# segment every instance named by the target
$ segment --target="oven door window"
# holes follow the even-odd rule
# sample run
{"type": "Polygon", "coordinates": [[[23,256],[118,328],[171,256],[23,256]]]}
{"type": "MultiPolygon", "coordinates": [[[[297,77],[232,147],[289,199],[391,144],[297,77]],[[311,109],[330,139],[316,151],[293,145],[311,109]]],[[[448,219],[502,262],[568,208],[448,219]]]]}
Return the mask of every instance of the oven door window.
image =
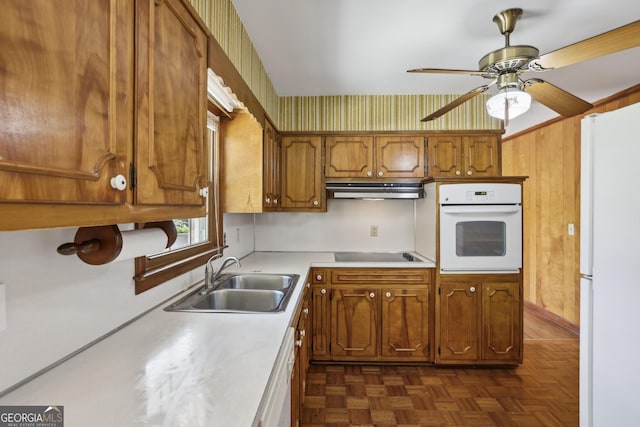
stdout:
{"type": "Polygon", "coordinates": [[[487,257],[505,257],[507,249],[506,223],[501,221],[466,221],[466,222],[456,222],[456,255],[460,257],[476,257],[480,256],[487,257]]]}

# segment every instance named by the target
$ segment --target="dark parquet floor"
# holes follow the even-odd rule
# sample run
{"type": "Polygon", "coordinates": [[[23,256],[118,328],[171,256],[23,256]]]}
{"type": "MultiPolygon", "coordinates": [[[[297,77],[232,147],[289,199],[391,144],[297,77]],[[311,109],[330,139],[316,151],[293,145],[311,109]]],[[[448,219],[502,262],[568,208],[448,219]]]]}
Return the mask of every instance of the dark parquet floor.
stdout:
{"type": "Polygon", "coordinates": [[[303,427],[336,426],[374,426],[378,427],[397,426],[496,426],[531,427],[550,426],[567,427],[578,426],[578,380],[579,337],[529,313],[525,313],[524,352],[524,363],[516,368],[446,368],[427,366],[312,365],[308,375],[302,417],[303,427]]]}

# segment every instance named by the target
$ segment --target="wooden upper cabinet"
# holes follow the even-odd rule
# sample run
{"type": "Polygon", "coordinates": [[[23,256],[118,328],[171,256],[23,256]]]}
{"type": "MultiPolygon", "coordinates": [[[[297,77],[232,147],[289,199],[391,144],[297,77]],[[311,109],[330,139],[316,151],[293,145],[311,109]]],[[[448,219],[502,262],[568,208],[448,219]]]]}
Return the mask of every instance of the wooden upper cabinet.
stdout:
{"type": "Polygon", "coordinates": [[[137,68],[136,73],[136,114],[137,166],[138,182],[136,194],[136,204],[204,205],[206,199],[199,194],[200,189],[207,186],[207,154],[205,140],[207,101],[207,33],[180,0],[146,1],[137,2],[136,21],[137,68]]]}
{"type": "Polygon", "coordinates": [[[326,197],[322,169],[323,164],[322,153],[322,138],[318,136],[282,136],[282,208],[289,211],[326,211],[326,197]]]}
{"type": "Polygon", "coordinates": [[[273,125],[265,118],[263,149],[263,206],[266,211],[277,211],[281,204],[281,142],[278,134],[273,125]]]}
{"type": "Polygon", "coordinates": [[[424,159],[424,137],[405,136],[383,137],[376,137],[376,168],[375,173],[377,178],[415,178],[424,177],[425,166],[424,159]]]}
{"type": "Polygon", "coordinates": [[[0,202],[40,202],[122,204],[127,201],[126,193],[110,187],[110,179],[120,174],[128,177],[131,135],[133,119],[131,104],[126,104],[133,90],[132,63],[128,57],[133,41],[133,6],[127,1],[98,2],[79,0],[61,2],[3,1],[0,31],[0,81],[0,202]]]}
{"type": "Polygon", "coordinates": [[[331,136],[326,138],[325,145],[325,156],[326,160],[325,171],[325,177],[373,177],[374,173],[374,156],[375,152],[373,144],[373,137],[363,136],[331,136]]]}
{"type": "Polygon", "coordinates": [[[438,177],[444,177],[467,176],[472,177],[501,176],[501,162],[500,149],[498,137],[490,135],[467,136],[441,135],[428,138],[428,164],[429,176],[438,177]]]}
{"type": "Polygon", "coordinates": [[[330,136],[326,140],[325,156],[326,160],[325,174],[327,178],[417,178],[424,177],[424,138],[419,136],[330,136]]]}
{"type": "Polygon", "coordinates": [[[119,224],[204,216],[206,199],[199,191],[209,185],[206,134],[206,63],[208,30],[186,0],[100,1],[69,0],[61,2],[9,0],[2,3],[3,23],[0,27],[0,135],[0,230],[119,224]]]}

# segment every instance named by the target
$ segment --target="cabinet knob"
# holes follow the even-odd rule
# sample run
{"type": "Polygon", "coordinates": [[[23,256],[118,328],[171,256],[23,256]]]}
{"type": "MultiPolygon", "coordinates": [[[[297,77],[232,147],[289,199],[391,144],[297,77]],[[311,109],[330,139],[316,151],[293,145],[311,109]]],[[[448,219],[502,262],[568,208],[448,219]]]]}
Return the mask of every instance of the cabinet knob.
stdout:
{"type": "Polygon", "coordinates": [[[461,171],[459,170],[458,170],[454,173],[458,176],[461,175],[461,171]]]}
{"type": "Polygon", "coordinates": [[[391,297],[392,296],[391,292],[386,292],[386,297],[391,297]]]}
{"type": "Polygon", "coordinates": [[[120,174],[110,179],[110,183],[111,187],[119,191],[124,191],[126,188],[127,182],[125,177],[121,174],[120,174]]]}
{"type": "Polygon", "coordinates": [[[305,308],[304,307],[303,312],[305,315],[309,313],[309,309],[308,308],[305,308]]]}
{"type": "Polygon", "coordinates": [[[314,206],[318,206],[319,204],[320,203],[316,200],[314,200],[313,203],[314,206]]]}
{"type": "Polygon", "coordinates": [[[302,347],[302,343],[303,345],[301,338],[300,340],[296,340],[295,343],[296,346],[298,347],[302,347]]]}
{"type": "Polygon", "coordinates": [[[372,172],[371,171],[367,171],[366,175],[369,177],[373,176],[372,175],[372,172]]]}
{"type": "Polygon", "coordinates": [[[467,175],[470,176],[474,173],[471,171],[467,171],[467,175]]]}
{"type": "Polygon", "coordinates": [[[199,195],[202,197],[207,197],[208,195],[208,188],[206,187],[204,187],[199,190],[199,195]]]}
{"type": "Polygon", "coordinates": [[[308,281],[306,284],[306,288],[310,288],[311,285],[308,281]]]}
{"type": "Polygon", "coordinates": [[[379,175],[380,177],[384,175],[383,171],[379,171],[378,173],[378,177],[379,175]]]}
{"type": "Polygon", "coordinates": [[[300,337],[304,337],[306,336],[306,332],[304,329],[300,331],[300,337]]]}
{"type": "Polygon", "coordinates": [[[319,274],[317,275],[316,276],[316,280],[320,281],[321,280],[323,279],[323,276],[319,274]]]}
{"type": "Polygon", "coordinates": [[[278,203],[278,199],[276,198],[273,199],[273,204],[277,205],[278,203]]]}
{"type": "Polygon", "coordinates": [[[265,199],[265,203],[271,203],[271,201],[270,197],[266,197],[265,199]]]}
{"type": "Polygon", "coordinates": [[[323,295],[326,294],[326,289],[322,288],[324,289],[321,289],[320,293],[323,295]]]}
{"type": "Polygon", "coordinates": [[[369,294],[370,298],[374,298],[375,296],[375,294],[376,293],[372,292],[369,294]]]}
{"type": "Polygon", "coordinates": [[[476,288],[472,286],[471,288],[470,286],[470,292],[472,292],[472,293],[476,291],[476,288]]]}

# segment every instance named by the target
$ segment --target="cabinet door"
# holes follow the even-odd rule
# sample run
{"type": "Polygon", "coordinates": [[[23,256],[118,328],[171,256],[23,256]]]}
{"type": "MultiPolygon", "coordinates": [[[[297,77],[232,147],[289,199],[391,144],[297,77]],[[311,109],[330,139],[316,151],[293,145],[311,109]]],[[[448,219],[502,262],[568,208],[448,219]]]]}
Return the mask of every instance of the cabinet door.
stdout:
{"type": "Polygon", "coordinates": [[[441,283],[440,299],[439,352],[438,360],[445,361],[453,361],[474,360],[479,358],[479,337],[478,333],[479,327],[479,301],[478,297],[479,291],[476,284],[460,283],[441,283]]]}
{"type": "Polygon", "coordinates": [[[374,146],[372,137],[348,136],[327,137],[325,144],[325,175],[330,178],[339,177],[354,177],[358,178],[363,177],[367,178],[374,176],[374,146]]]}
{"type": "Polygon", "coordinates": [[[329,349],[330,317],[329,288],[325,285],[314,285],[312,287],[311,312],[311,327],[312,349],[312,358],[319,360],[329,359],[330,354],[329,349]]]}
{"type": "Polygon", "coordinates": [[[390,288],[383,290],[382,301],[382,308],[381,353],[383,357],[396,357],[410,359],[426,360],[429,355],[429,289],[425,287],[415,287],[402,289],[390,288]]]}
{"type": "Polygon", "coordinates": [[[129,57],[133,42],[133,3],[125,1],[99,1],[71,0],[60,2],[9,0],[2,3],[2,24],[0,30],[0,137],[0,201],[66,203],[95,203],[117,205],[127,202],[126,192],[112,189],[110,179],[120,174],[128,177],[133,120],[132,110],[126,100],[132,98],[133,82],[133,63],[129,57]]]}
{"type": "Polygon", "coordinates": [[[283,169],[282,184],[282,208],[287,210],[310,211],[326,211],[325,201],[326,197],[324,186],[322,170],[322,139],[318,136],[283,136],[282,141],[282,165],[283,169]]]}
{"type": "Polygon", "coordinates": [[[462,138],[457,136],[438,136],[428,138],[428,170],[429,176],[435,176],[444,177],[448,176],[452,177],[462,175],[463,165],[462,138]]]}
{"type": "Polygon", "coordinates": [[[522,314],[519,287],[519,283],[484,283],[482,291],[482,343],[482,359],[487,360],[506,360],[517,361],[521,358],[522,330],[522,314]]]}
{"type": "Polygon", "coordinates": [[[334,359],[337,356],[374,357],[378,354],[377,334],[378,314],[378,297],[375,290],[335,287],[331,290],[331,310],[332,314],[331,323],[331,355],[334,359]]]}
{"type": "Polygon", "coordinates": [[[496,137],[488,136],[475,136],[473,137],[465,137],[463,146],[464,148],[464,156],[466,165],[464,173],[468,176],[500,176],[499,159],[499,152],[498,141],[496,137]]]}
{"type": "Polygon", "coordinates": [[[421,137],[409,136],[405,137],[401,136],[395,137],[376,137],[376,166],[375,175],[379,178],[403,178],[424,177],[424,139],[421,137]]]}
{"type": "Polygon", "coordinates": [[[271,211],[276,210],[280,205],[280,193],[281,183],[280,179],[281,165],[281,147],[279,139],[275,129],[268,120],[265,120],[264,135],[263,171],[264,175],[263,179],[264,183],[263,188],[264,190],[263,205],[265,209],[271,211]]]}
{"type": "Polygon", "coordinates": [[[136,44],[137,48],[136,95],[136,125],[138,185],[136,191],[136,203],[141,204],[180,205],[200,205],[204,210],[205,200],[199,193],[200,188],[207,185],[205,129],[206,129],[207,33],[181,0],[168,0],[160,1],[146,0],[136,2],[136,44]]]}

